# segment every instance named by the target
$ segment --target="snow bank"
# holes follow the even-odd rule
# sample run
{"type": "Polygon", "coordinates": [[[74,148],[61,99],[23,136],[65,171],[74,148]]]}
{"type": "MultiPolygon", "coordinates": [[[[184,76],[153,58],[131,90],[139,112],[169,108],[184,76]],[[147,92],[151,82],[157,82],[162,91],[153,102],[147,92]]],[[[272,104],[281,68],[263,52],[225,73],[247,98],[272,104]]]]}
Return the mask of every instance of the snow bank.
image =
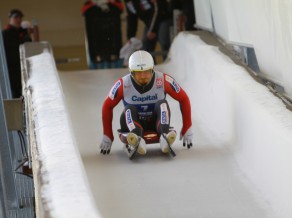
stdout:
{"type": "Polygon", "coordinates": [[[95,218],[99,217],[91,192],[89,191],[89,187],[79,152],[78,152],[72,132],[71,125],[68,119],[68,115],[54,60],[49,52],[44,53],[31,57],[26,60],[30,69],[29,78],[26,85],[32,89],[32,103],[30,106],[33,110],[31,119],[34,121],[34,132],[36,136],[36,146],[33,158],[33,165],[40,167],[34,177],[40,177],[35,181],[35,186],[37,194],[37,201],[41,202],[41,205],[36,205],[37,209],[42,216],[56,218],[85,218],[95,218]]]}
{"type": "Polygon", "coordinates": [[[232,149],[240,167],[245,174],[255,185],[271,205],[274,211],[281,217],[290,218],[292,214],[292,209],[290,205],[292,201],[292,157],[292,115],[291,111],[287,110],[282,101],[277,98],[264,87],[251,78],[245,69],[233,63],[231,59],[220,52],[217,47],[211,46],[205,43],[197,36],[186,33],[182,33],[175,38],[170,53],[170,62],[163,66],[163,70],[172,73],[179,82],[186,90],[190,97],[192,105],[193,124],[198,125],[216,146],[232,149]]]}

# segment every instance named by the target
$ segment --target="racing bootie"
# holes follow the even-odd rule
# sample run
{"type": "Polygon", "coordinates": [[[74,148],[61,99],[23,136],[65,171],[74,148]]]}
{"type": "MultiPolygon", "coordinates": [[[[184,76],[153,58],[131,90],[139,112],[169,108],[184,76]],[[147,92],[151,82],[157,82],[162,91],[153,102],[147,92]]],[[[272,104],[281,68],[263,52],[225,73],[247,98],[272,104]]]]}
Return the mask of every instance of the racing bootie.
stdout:
{"type": "Polygon", "coordinates": [[[169,148],[174,142],[176,138],[176,133],[175,131],[171,131],[168,133],[160,136],[160,146],[163,153],[168,153],[170,150],[170,148],[169,148]]]}
{"type": "Polygon", "coordinates": [[[129,134],[128,132],[127,138],[128,144],[134,148],[135,148],[139,147],[138,148],[137,152],[142,155],[145,155],[147,151],[146,149],[146,145],[145,140],[134,133],[130,132],[129,134]]]}

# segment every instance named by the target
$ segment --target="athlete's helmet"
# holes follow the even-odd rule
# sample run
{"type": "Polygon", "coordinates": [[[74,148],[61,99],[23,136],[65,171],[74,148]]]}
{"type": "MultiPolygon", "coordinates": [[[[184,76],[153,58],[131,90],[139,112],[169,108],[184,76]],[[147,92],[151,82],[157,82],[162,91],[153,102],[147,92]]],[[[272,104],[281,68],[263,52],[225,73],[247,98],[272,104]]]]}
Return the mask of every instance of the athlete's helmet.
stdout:
{"type": "Polygon", "coordinates": [[[138,50],[131,55],[129,59],[129,69],[131,73],[134,71],[143,71],[151,69],[153,70],[154,66],[154,62],[153,58],[150,53],[147,52],[143,50],[138,50]]]}

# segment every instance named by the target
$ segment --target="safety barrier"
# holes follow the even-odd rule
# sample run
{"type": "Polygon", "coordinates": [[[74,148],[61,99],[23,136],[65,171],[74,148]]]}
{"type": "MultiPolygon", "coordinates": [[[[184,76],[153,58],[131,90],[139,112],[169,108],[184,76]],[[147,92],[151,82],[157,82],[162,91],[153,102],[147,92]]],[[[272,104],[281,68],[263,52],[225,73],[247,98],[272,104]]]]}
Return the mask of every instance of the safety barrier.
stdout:
{"type": "Polygon", "coordinates": [[[27,132],[30,149],[35,188],[36,208],[36,213],[37,217],[45,217],[60,218],[67,217],[94,218],[99,217],[88,185],[80,155],[77,149],[73,134],[72,133],[70,121],[68,118],[66,106],[50,44],[46,42],[31,42],[21,46],[21,55],[23,82],[23,90],[25,103],[27,132]]]}

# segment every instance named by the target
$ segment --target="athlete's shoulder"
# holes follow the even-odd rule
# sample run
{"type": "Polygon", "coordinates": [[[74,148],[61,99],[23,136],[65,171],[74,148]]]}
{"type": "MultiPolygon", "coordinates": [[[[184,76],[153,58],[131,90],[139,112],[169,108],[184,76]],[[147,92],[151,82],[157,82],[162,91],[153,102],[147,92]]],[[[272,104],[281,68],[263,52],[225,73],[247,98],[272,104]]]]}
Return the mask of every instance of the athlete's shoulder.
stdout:
{"type": "Polygon", "coordinates": [[[177,93],[179,93],[181,91],[181,87],[180,86],[173,77],[168,74],[164,73],[164,80],[167,85],[168,83],[171,88],[172,89],[177,93]]]}
{"type": "Polygon", "coordinates": [[[108,97],[112,100],[114,100],[116,97],[118,93],[118,91],[121,87],[122,88],[123,83],[123,79],[121,78],[120,78],[117,80],[116,81],[112,87],[108,95],[108,97]]]}

